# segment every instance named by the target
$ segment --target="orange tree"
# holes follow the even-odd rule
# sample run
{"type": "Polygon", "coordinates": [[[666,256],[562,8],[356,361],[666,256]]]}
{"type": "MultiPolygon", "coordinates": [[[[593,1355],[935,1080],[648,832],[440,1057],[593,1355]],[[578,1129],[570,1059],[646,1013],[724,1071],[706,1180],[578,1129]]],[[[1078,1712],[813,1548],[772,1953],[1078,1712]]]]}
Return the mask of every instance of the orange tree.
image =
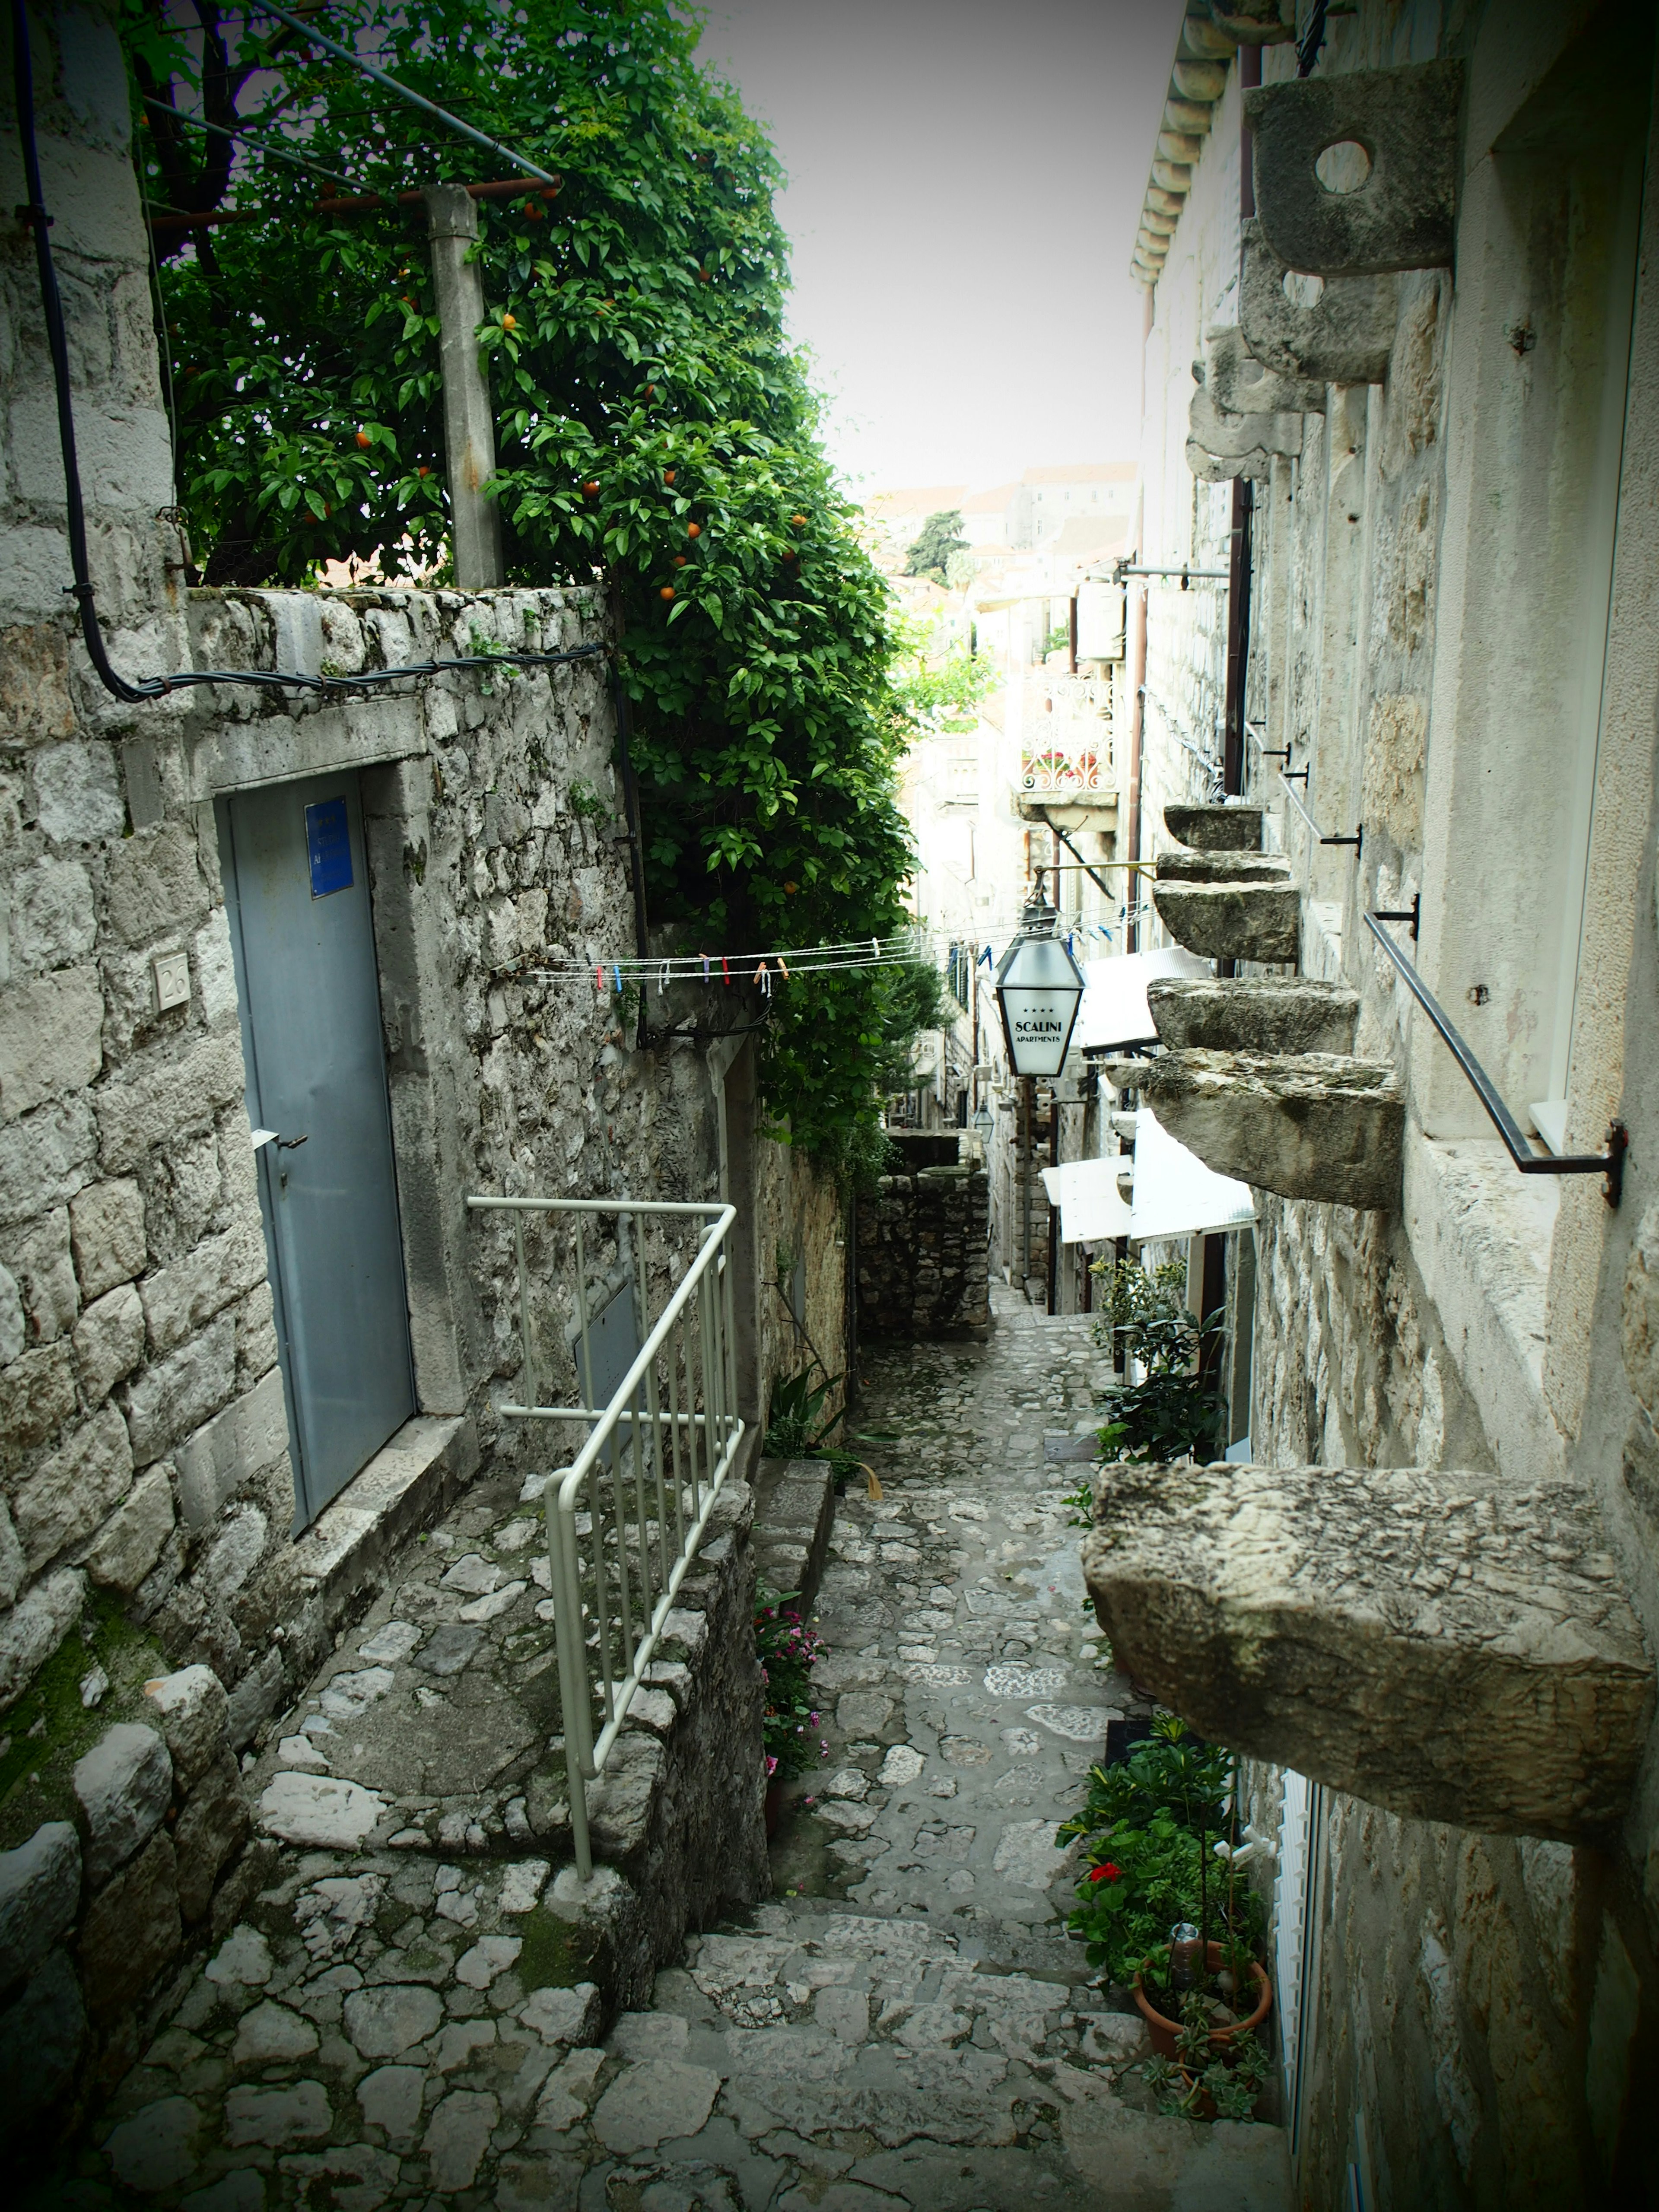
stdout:
{"type": "MultiPolygon", "coordinates": [[[[692,58],[697,33],[663,0],[538,0],[535,8],[358,1],[317,14],[331,36],[559,177],[558,194],[479,202],[486,347],[497,414],[499,491],[511,580],[602,582],[617,609],[653,921],[689,922],[735,951],[864,938],[898,928],[912,854],[893,786],[912,721],[899,680],[887,588],[862,550],[819,441],[817,404],[783,329],[787,246],[772,207],[777,167],[763,133],[692,58]]],[[[152,210],[258,210],[256,219],[158,232],[182,501],[206,580],[250,583],[313,578],[325,558],[376,557],[383,570],[433,574],[447,536],[437,325],[420,210],[319,210],[343,190],[390,199],[436,179],[492,180],[504,166],[288,30],[213,3],[125,0],[142,181],[152,210]]],[[[879,971],[795,982],[775,996],[765,1044],[769,1101],[799,1143],[838,1165],[869,1153],[887,985],[879,971]]]]}

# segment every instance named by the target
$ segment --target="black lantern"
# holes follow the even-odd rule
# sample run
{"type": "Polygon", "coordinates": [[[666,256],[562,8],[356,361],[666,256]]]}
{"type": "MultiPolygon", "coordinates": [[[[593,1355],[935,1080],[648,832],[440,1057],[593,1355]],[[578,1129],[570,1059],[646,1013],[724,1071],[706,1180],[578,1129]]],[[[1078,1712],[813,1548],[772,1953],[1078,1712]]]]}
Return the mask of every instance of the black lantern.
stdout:
{"type": "Polygon", "coordinates": [[[995,987],[1012,1070],[1020,1077],[1054,1077],[1061,1074],[1085,984],[1083,973],[1065,944],[1054,935],[1058,913],[1041,896],[1024,909],[1020,934],[1005,954],[997,971],[995,987]]]}

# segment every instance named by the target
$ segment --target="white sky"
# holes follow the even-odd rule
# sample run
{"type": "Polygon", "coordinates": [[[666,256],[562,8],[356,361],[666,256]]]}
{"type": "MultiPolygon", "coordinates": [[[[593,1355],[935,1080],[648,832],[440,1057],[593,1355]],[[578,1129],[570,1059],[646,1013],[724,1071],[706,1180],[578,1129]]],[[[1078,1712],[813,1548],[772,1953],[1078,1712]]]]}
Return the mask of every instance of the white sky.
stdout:
{"type": "Polygon", "coordinates": [[[1133,458],[1138,425],[1142,298],[1127,272],[1184,0],[712,0],[701,52],[768,128],[790,182],[778,209],[794,251],[791,330],[816,356],[817,384],[831,397],[830,451],[859,489],[954,482],[985,488],[1037,464],[1133,458]]]}

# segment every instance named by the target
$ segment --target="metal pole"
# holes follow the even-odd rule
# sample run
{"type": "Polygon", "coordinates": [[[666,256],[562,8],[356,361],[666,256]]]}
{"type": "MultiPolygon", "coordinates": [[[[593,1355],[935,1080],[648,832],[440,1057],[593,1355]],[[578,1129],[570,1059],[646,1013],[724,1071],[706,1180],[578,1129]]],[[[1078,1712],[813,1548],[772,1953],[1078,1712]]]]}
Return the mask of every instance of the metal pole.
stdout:
{"type": "Polygon", "coordinates": [[[495,470],[495,422],[487,376],[476,336],[485,313],[479,268],[469,254],[479,234],[477,205],[462,185],[445,184],[425,188],[435,298],[439,314],[447,459],[456,583],[463,591],[499,586],[504,580],[499,508],[483,489],[495,470]]]}

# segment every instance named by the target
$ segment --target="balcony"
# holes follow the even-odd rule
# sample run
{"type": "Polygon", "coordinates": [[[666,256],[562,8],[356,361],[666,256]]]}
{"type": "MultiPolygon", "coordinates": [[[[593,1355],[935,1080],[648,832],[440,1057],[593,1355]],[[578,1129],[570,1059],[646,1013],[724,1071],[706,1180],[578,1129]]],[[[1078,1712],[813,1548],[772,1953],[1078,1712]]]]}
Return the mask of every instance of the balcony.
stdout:
{"type": "Polygon", "coordinates": [[[1110,827],[1098,818],[1103,812],[1115,814],[1117,793],[1112,738],[1109,681],[1043,669],[1033,672],[1027,686],[1017,799],[1019,814],[1026,819],[1047,820],[1057,807],[1069,810],[1060,823],[1065,828],[1110,827]],[[1078,810],[1076,820],[1068,817],[1071,809],[1078,810]]]}

